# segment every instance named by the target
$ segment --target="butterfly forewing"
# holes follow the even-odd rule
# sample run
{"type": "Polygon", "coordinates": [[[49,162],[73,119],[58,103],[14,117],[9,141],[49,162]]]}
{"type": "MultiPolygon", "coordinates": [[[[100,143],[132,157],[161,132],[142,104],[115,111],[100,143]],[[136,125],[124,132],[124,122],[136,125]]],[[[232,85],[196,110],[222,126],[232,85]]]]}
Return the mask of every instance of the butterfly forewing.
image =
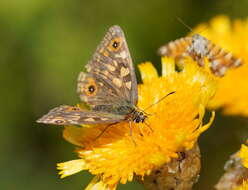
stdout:
{"type": "Polygon", "coordinates": [[[49,113],[45,115],[36,122],[41,123],[49,124],[62,125],[73,125],[90,124],[107,123],[111,123],[118,122],[124,119],[124,115],[116,115],[104,112],[100,112],[92,111],[85,110],[78,107],[64,105],[53,109],[49,111],[49,113]]]}
{"type": "MultiPolygon", "coordinates": [[[[119,26],[114,26],[110,28],[98,47],[92,59],[86,66],[86,68],[89,73],[94,75],[96,79],[100,78],[105,81],[109,89],[115,89],[115,95],[122,98],[135,105],[137,102],[137,84],[136,77],[132,61],[125,38],[124,34],[119,26]]],[[[106,95],[109,93],[106,91],[106,95]]],[[[108,96],[105,97],[108,98],[108,96]]]]}

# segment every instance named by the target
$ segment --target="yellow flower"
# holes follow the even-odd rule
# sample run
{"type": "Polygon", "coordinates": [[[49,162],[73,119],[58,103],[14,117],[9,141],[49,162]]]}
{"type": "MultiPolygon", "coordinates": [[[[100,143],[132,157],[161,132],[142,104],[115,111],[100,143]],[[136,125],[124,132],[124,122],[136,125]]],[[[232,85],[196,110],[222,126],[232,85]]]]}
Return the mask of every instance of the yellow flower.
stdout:
{"type": "Polygon", "coordinates": [[[239,156],[242,160],[242,164],[247,168],[248,168],[248,147],[247,146],[243,144],[241,147],[240,151],[239,152],[239,156]]]}
{"type": "Polygon", "coordinates": [[[232,21],[226,16],[218,16],[210,20],[209,24],[205,23],[198,26],[193,32],[198,32],[216,44],[231,52],[236,56],[241,58],[244,64],[240,67],[236,69],[231,69],[224,77],[219,79],[219,88],[213,100],[210,104],[210,108],[217,108],[222,107],[224,113],[231,115],[239,115],[248,116],[248,103],[247,99],[248,95],[248,84],[247,86],[248,78],[248,39],[248,19],[241,20],[239,19],[232,21]]]}
{"type": "Polygon", "coordinates": [[[203,69],[199,67],[190,59],[184,59],[187,63],[181,72],[176,71],[174,60],[166,57],[162,59],[162,75],[160,78],[157,72],[150,62],[139,65],[143,83],[138,86],[139,101],[137,106],[142,110],[174,90],[176,92],[147,110],[148,114],[147,124],[140,124],[132,123],[132,136],[130,136],[129,124],[126,122],[121,122],[112,126],[98,138],[94,140],[102,131],[107,125],[97,125],[91,128],[67,126],[64,130],[63,135],[65,139],[78,147],[76,151],[81,159],[58,164],[58,168],[62,177],[70,175],[83,170],[87,170],[91,173],[96,176],[86,189],[91,190],[95,189],[110,190],[116,189],[118,182],[124,184],[128,181],[132,181],[135,174],[142,177],[150,174],[153,169],[168,162],[173,158],[178,158],[177,152],[191,149],[197,140],[200,134],[206,130],[211,124],[214,118],[214,111],[208,124],[203,125],[202,121],[205,111],[205,107],[209,100],[214,96],[216,89],[216,82],[215,78],[203,69]]]}

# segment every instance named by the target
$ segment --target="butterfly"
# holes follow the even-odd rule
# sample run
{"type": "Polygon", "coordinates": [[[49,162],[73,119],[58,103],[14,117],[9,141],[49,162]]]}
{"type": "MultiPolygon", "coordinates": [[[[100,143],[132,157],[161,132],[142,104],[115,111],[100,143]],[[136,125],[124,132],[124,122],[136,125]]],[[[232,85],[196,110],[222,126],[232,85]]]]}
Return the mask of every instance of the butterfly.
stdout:
{"type": "Polygon", "coordinates": [[[200,66],[204,66],[204,57],[206,57],[210,63],[210,68],[213,73],[214,74],[221,77],[225,75],[226,71],[230,68],[234,68],[239,67],[242,63],[241,59],[234,57],[231,52],[229,52],[218,46],[213,43],[206,38],[199,34],[195,34],[192,36],[186,37],[178,39],[167,44],[159,48],[158,53],[161,56],[170,56],[175,57],[176,61],[186,56],[189,56],[193,58],[200,66]]]}
{"type": "MultiPolygon", "coordinates": [[[[79,95],[81,101],[89,105],[90,109],[85,109],[75,106],[62,105],[51,110],[37,121],[39,123],[61,125],[73,125],[90,124],[117,123],[123,121],[142,123],[147,119],[146,113],[138,108],[136,106],[138,100],[137,83],[134,68],[123,31],[119,26],[112,26],[108,31],[99,45],[91,60],[90,60],[86,66],[86,72],[80,72],[77,81],[77,92],[79,95]]],[[[171,92],[161,99],[160,101],[168,95],[175,92],[171,92]]]]}

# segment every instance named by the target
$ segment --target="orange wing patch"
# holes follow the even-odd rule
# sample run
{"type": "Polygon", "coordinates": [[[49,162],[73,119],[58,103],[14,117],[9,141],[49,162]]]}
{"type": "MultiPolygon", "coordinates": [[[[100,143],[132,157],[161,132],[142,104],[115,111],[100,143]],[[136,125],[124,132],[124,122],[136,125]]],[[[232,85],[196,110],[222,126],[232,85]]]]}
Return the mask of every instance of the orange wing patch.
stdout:
{"type": "Polygon", "coordinates": [[[122,45],[122,41],[120,37],[117,37],[112,40],[111,41],[107,48],[109,51],[114,52],[118,51],[122,45]]]}
{"type": "Polygon", "coordinates": [[[98,88],[96,84],[94,79],[92,78],[88,78],[87,81],[88,79],[88,83],[85,85],[84,90],[84,91],[87,96],[95,96],[98,90],[98,88]]]}

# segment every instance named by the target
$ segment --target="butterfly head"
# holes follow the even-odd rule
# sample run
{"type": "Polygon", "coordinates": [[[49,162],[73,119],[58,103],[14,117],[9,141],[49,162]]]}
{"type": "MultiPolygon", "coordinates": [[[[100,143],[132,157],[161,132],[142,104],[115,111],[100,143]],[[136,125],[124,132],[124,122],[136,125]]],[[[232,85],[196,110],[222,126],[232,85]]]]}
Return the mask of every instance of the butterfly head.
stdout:
{"type": "Polygon", "coordinates": [[[192,43],[190,47],[189,48],[189,52],[192,53],[196,54],[197,56],[202,57],[206,56],[208,52],[208,40],[204,37],[199,34],[194,34],[192,37],[192,43]]]}
{"type": "Polygon", "coordinates": [[[143,123],[147,118],[147,116],[144,112],[140,111],[135,111],[133,115],[133,118],[132,118],[135,123],[143,123]]]}

